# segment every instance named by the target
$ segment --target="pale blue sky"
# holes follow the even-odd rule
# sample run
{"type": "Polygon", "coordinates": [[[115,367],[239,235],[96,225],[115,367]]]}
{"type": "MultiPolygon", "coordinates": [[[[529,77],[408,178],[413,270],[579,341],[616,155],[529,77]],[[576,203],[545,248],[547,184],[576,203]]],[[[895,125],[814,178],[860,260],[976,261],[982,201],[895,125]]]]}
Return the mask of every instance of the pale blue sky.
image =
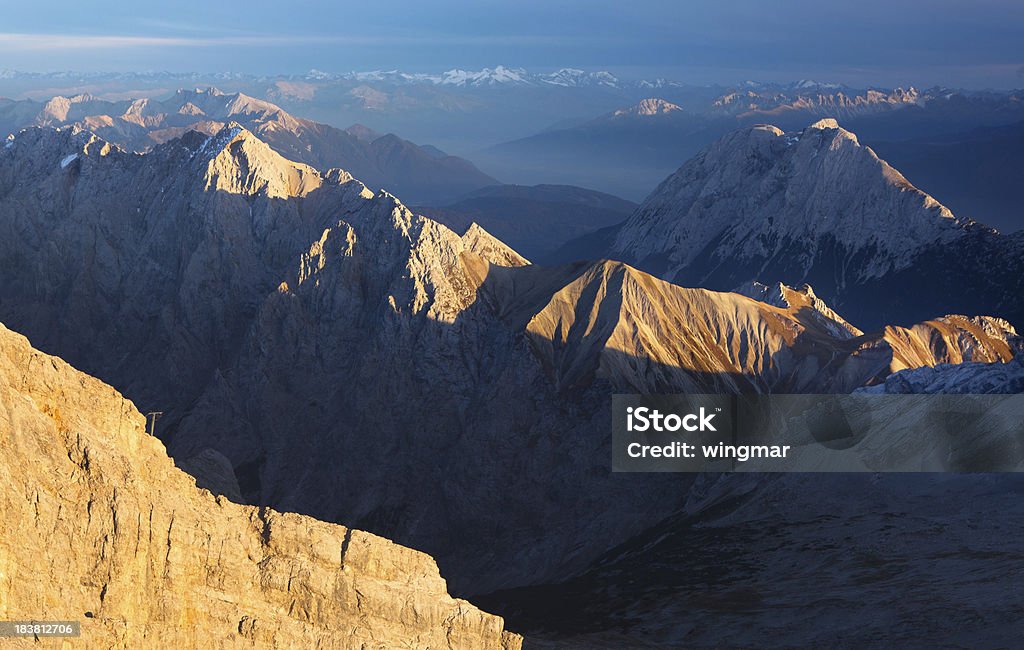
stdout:
{"type": "Polygon", "coordinates": [[[475,68],[503,64],[541,70],[564,66],[610,70],[626,76],[666,76],[692,82],[812,79],[867,84],[944,84],[974,87],[1024,87],[1024,3],[1019,0],[816,0],[720,0],[709,2],[678,0],[591,0],[533,1],[376,0],[364,3],[263,0],[242,2],[182,0],[172,3],[99,1],[87,2],[34,1],[3,4],[0,32],[0,68],[31,70],[124,71],[128,70],[233,71],[263,74],[304,72],[312,68],[334,71],[400,68],[413,71],[440,71],[454,67],[475,68]]]}

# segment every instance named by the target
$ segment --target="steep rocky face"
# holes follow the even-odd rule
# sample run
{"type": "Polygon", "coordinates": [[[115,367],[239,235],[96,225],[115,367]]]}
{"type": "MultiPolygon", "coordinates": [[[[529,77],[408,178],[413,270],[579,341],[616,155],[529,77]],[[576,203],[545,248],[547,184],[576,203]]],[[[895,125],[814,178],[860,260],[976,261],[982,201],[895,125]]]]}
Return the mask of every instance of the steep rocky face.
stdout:
{"type": "Polygon", "coordinates": [[[0,109],[0,121],[13,131],[32,126],[77,126],[130,150],[145,151],[195,129],[211,136],[233,121],[241,124],[281,154],[320,169],[342,166],[373,188],[381,188],[422,201],[453,198],[479,188],[497,184],[495,180],[464,159],[447,155],[440,156],[392,134],[373,138],[363,138],[328,125],[292,116],[277,105],[240,93],[226,94],[214,88],[178,91],[167,99],[143,99],[124,101],[104,101],[85,95],[53,98],[43,105],[27,100],[0,109]]]}
{"type": "MultiPolygon", "coordinates": [[[[57,359],[34,350],[25,338],[0,326],[0,472],[5,488],[0,496],[0,616],[7,620],[45,618],[81,620],[83,642],[92,647],[349,647],[372,648],[424,647],[518,649],[521,639],[503,630],[503,620],[450,597],[431,557],[370,534],[264,508],[237,505],[198,488],[190,477],[174,467],[159,441],[145,433],[145,418],[117,391],[57,359]]],[[[36,645],[8,640],[12,647],[36,645]]]]}
{"type": "Polygon", "coordinates": [[[460,234],[410,211],[389,193],[374,194],[339,170],[322,174],[281,158],[244,129],[228,128],[211,139],[195,134],[141,155],[124,153],[80,132],[30,131],[0,155],[0,208],[5,216],[0,260],[9,281],[0,289],[0,316],[23,328],[47,349],[78,360],[149,409],[167,412],[157,429],[171,452],[212,489],[240,492],[248,501],[362,527],[433,554],[461,594],[565,578],[584,568],[603,552],[665,518],[686,501],[689,477],[611,475],[610,398],[616,392],[852,390],[902,368],[948,361],[1000,361],[1012,357],[1010,327],[960,318],[854,336],[806,292],[777,307],[742,296],[672,285],[621,263],[601,262],[546,268],[534,266],[478,226],[460,234]]]}
{"type": "Polygon", "coordinates": [[[765,266],[784,263],[805,274],[821,259],[817,249],[826,239],[850,258],[864,261],[848,270],[850,283],[879,276],[895,268],[904,268],[918,248],[955,238],[963,225],[932,198],[914,189],[902,176],[857,141],[856,136],[840,128],[834,120],[821,120],[798,134],[786,134],[772,126],[759,126],[734,132],[684,165],[678,172],[662,183],[623,227],[612,251],[642,262],[664,255],[664,274],[673,277],[705,256],[717,260],[759,261],[765,266]],[[784,252],[796,259],[779,260],[784,252]]]}
{"type": "MultiPolygon", "coordinates": [[[[542,293],[547,304],[511,299],[511,304],[530,308],[525,330],[540,361],[561,391],[605,379],[617,390],[644,393],[675,392],[846,392],[903,368],[966,361],[1005,362],[1012,358],[1018,344],[1014,327],[998,319],[951,316],[906,327],[891,326],[866,335],[850,325],[815,297],[810,287],[801,292],[786,288],[787,302],[774,306],[735,294],[677,287],[620,263],[604,262],[582,267],[575,278],[542,293]]],[[[525,272],[510,269],[505,275],[525,272]]],[[[518,288],[516,295],[530,295],[518,288]]]]}
{"type": "Polygon", "coordinates": [[[278,284],[281,270],[315,239],[338,210],[367,190],[340,171],[323,178],[310,167],[286,161],[245,130],[233,125],[210,139],[196,134],[164,145],[144,156],[124,152],[78,129],[25,131],[0,153],[0,211],[3,215],[2,265],[8,281],[0,295],[4,319],[13,326],[30,333],[43,350],[55,351],[87,371],[111,381],[150,408],[178,408],[194,399],[218,364],[229,357],[263,295],[278,284]]]}
{"type": "Polygon", "coordinates": [[[906,323],[935,316],[951,309],[1016,318],[1023,316],[1019,302],[1007,298],[1022,287],[1018,271],[1024,251],[1019,242],[956,216],[918,189],[834,121],[826,118],[795,134],[763,125],[737,131],[704,150],[663,182],[619,231],[608,254],[678,283],[728,289],[752,278],[794,284],[810,282],[822,296],[848,316],[872,328],[891,321],[906,323]]]}

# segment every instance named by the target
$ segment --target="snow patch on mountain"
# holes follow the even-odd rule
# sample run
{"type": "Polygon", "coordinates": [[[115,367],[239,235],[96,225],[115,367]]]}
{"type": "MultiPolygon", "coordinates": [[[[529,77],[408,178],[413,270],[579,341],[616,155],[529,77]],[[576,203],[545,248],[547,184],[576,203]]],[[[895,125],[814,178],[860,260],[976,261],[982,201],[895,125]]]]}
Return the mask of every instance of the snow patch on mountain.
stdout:
{"type": "Polygon", "coordinates": [[[828,82],[820,82],[808,79],[804,79],[793,83],[792,86],[796,89],[829,89],[834,90],[842,88],[843,84],[828,82]]]}

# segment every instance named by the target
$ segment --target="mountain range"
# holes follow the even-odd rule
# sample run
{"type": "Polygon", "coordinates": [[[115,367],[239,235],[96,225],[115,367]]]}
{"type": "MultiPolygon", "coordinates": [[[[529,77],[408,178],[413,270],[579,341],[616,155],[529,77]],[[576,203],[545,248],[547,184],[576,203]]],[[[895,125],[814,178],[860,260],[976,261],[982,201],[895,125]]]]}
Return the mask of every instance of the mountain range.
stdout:
{"type": "Polygon", "coordinates": [[[323,82],[336,81],[386,81],[398,84],[421,84],[460,86],[529,85],[549,85],[569,87],[598,85],[612,87],[634,86],[645,87],[658,87],[666,85],[682,85],[665,79],[643,80],[623,80],[607,71],[586,71],[574,68],[562,68],[550,73],[530,72],[523,68],[498,65],[492,68],[469,70],[455,68],[439,73],[412,73],[395,69],[370,71],[330,72],[314,69],[304,74],[272,76],[235,73],[183,73],[161,72],[93,73],[71,72],[39,73],[5,70],[0,71],[0,80],[8,81],[27,80],[46,80],[50,82],[62,80],[93,81],[113,81],[122,80],[135,82],[147,80],[198,83],[206,81],[220,82],[245,79],[258,80],[286,79],[293,81],[323,82]]]}
{"type": "Polygon", "coordinates": [[[258,134],[282,154],[322,169],[343,165],[373,187],[384,188],[418,200],[449,199],[498,182],[463,159],[448,155],[436,148],[423,148],[393,134],[381,135],[357,124],[346,130],[292,116],[274,104],[239,93],[226,94],[215,88],[177,91],[169,99],[102,100],[86,94],[69,97],[56,96],[43,103],[30,100],[0,101],[0,131],[15,132],[29,126],[77,126],[131,150],[142,152],[194,129],[211,135],[230,122],[238,122],[258,134]]]}
{"type": "MultiPolygon", "coordinates": [[[[562,580],[679,508],[687,494],[677,477],[639,476],[632,491],[610,472],[609,395],[618,392],[745,391],[851,391],[903,369],[939,363],[1010,361],[1018,345],[1012,325],[995,318],[951,315],[862,332],[808,290],[779,289],[785,301],[680,287],[613,260],[537,267],[475,224],[461,234],[409,210],[389,192],[372,192],[341,169],[322,171],[285,159],[243,126],[231,123],[212,137],[193,131],[136,155],[77,128],[24,130],[0,152],[0,213],[5,214],[0,260],[8,280],[0,291],[0,320],[31,337],[34,344],[113,384],[145,410],[165,411],[158,433],[185,467],[215,452],[227,459],[244,500],[371,530],[435,555],[457,594],[562,580]],[[664,490],[667,498],[651,501],[649,489],[664,490]]],[[[954,233],[959,222],[908,188],[901,204],[954,233]]],[[[737,155],[747,160],[750,145],[772,151],[773,131],[737,135],[737,155]]],[[[805,146],[829,136],[842,148],[851,137],[826,123],[809,129],[805,146]]],[[[626,222],[641,243],[643,221],[657,214],[661,192],[626,222]]],[[[870,195],[892,178],[879,163],[864,163],[883,180],[858,177],[870,195]]]]}
{"type": "MultiPolygon", "coordinates": [[[[553,622],[537,609],[551,606],[573,636],[595,632],[590,616],[668,645],[707,640],[707,633],[656,624],[678,614],[679,581],[663,560],[709,544],[751,562],[744,545],[794,566],[768,530],[752,536],[759,509],[784,508],[780,521],[805,525],[841,551],[836,571],[852,577],[872,561],[845,560],[850,544],[815,478],[715,477],[611,473],[610,395],[618,393],[923,391],[951,386],[950,372],[996,390],[1018,385],[1022,241],[959,217],[911,183],[833,119],[792,131],[764,125],[736,129],[686,162],[636,208],[602,193],[555,186],[488,186],[442,208],[410,209],[392,192],[372,189],[326,154],[315,165],[289,156],[317,137],[374,144],[381,140],[370,127],[324,131],[244,96],[203,92],[176,94],[174,117],[148,101],[110,121],[94,119],[88,99],[52,106],[55,123],[22,129],[0,149],[0,321],[29,337],[38,353],[10,332],[1,332],[10,401],[60,442],[36,469],[7,452],[18,485],[55,487],[53,474],[143,465],[174,490],[158,495],[143,475],[136,483],[96,478],[106,528],[86,531],[121,545],[126,525],[154,504],[162,540],[144,560],[164,569],[186,555],[175,535],[218,536],[254,529],[225,579],[260,568],[260,593],[280,611],[292,579],[288,557],[317,554],[301,565],[344,564],[350,539],[373,550],[365,563],[367,590],[355,590],[356,612],[369,592],[388,625],[433,644],[446,634],[466,634],[464,646],[515,646],[499,620],[452,600],[429,558],[347,527],[363,529],[433,555],[455,595],[476,595],[540,633],[553,622]],[[488,231],[504,230],[532,246],[612,221],[595,259],[540,265],[488,231]],[[140,442],[142,417],[111,390],[46,355],[55,355],[113,386],[145,412],[164,412],[154,429],[178,465],[192,471],[198,486],[260,507],[220,506],[172,472],[154,441],[140,442]],[[58,374],[41,378],[73,396],[68,402],[29,403],[15,388],[20,359],[58,374]],[[217,526],[168,505],[179,502],[227,511],[217,526]],[[144,497],[108,519],[105,508],[133,485],[144,497]],[[293,530],[309,531],[324,543],[302,552],[293,530]],[[694,538],[696,524],[720,524],[724,534],[694,538]],[[660,579],[622,583],[623,571],[660,579]],[[112,143],[94,131],[146,144],[112,143]],[[339,529],[270,507],[343,525],[339,529]]],[[[909,479],[874,487],[892,506],[859,522],[867,540],[913,508],[914,488],[934,496],[927,484],[909,479]]],[[[319,573],[304,568],[292,614],[324,620],[319,573]]],[[[755,611],[769,596],[710,584],[713,602],[755,611]]],[[[649,102],[608,120],[686,115],[686,102],[649,102]]],[[[127,592],[121,581],[104,590],[101,569],[75,604],[127,592]]],[[[757,631],[772,630],[774,614],[756,614],[757,631]]],[[[31,502],[6,506],[28,522],[31,502]]],[[[749,644],[751,631],[738,625],[731,639],[749,644]]],[[[814,610],[837,617],[827,602],[814,610]]],[[[237,630],[263,629],[239,620],[237,630]]]]}
{"type": "Polygon", "coordinates": [[[1012,232],[1024,226],[1024,220],[1013,202],[1012,187],[1014,163],[1015,124],[1024,119],[1020,93],[966,93],[940,88],[927,89],[856,90],[801,83],[783,86],[752,85],[727,90],[712,98],[669,89],[599,114],[595,107],[589,117],[559,120],[532,134],[485,148],[472,156],[504,178],[520,182],[554,181],[599,188],[638,201],[681,163],[723,135],[741,127],[768,122],[787,131],[798,130],[823,117],[835,117],[892,161],[909,177],[956,207],[961,212],[1012,232]]]}
{"type": "MultiPolygon", "coordinates": [[[[269,75],[178,73],[0,73],[0,95],[47,100],[57,93],[69,97],[81,94],[115,100],[165,97],[181,87],[214,86],[271,102],[295,114],[340,127],[361,122],[380,132],[396,132],[416,142],[429,142],[447,151],[479,161],[477,152],[549,130],[555,125],[580,124],[654,97],[679,106],[693,115],[723,120],[722,127],[692,149],[677,148],[672,168],[720,135],[744,125],[767,121],[790,131],[823,117],[837,117],[869,142],[884,141],[966,132],[977,127],[1004,125],[1024,119],[1018,91],[979,91],[950,88],[851,88],[841,84],[804,80],[788,83],[745,82],[734,84],[698,85],[667,79],[626,79],[604,71],[567,68],[546,72],[501,65],[488,68],[428,73],[401,71],[337,72],[311,71],[305,74],[269,75]]],[[[569,183],[624,194],[609,186],[601,186],[595,174],[588,183],[558,175],[530,176],[527,164],[521,174],[505,175],[524,160],[508,160],[497,175],[503,180],[520,184],[569,183]]],[[[670,168],[652,176],[625,198],[638,201],[670,168]]],[[[650,166],[643,157],[628,162],[650,166]]]]}
{"type": "MultiPolygon", "coordinates": [[[[786,83],[745,82],[728,85],[694,85],[666,79],[630,80],[603,72],[567,68],[550,72],[527,71],[510,65],[432,73],[385,71],[269,75],[175,73],[45,74],[6,72],[0,75],[0,94],[36,99],[16,120],[0,119],[4,131],[33,124],[43,105],[59,92],[66,100],[83,94],[121,104],[93,111],[116,121],[133,101],[147,99],[158,104],[180,87],[218,86],[334,127],[365,123],[373,134],[401,133],[405,137],[355,143],[325,127],[305,127],[293,138],[294,117],[274,137],[243,114],[217,119],[220,124],[235,118],[292,158],[322,168],[340,165],[374,188],[385,188],[415,204],[437,206],[494,183],[493,177],[520,185],[569,184],[639,201],[680,164],[723,135],[741,127],[767,122],[792,132],[823,117],[835,117],[899,168],[906,177],[960,214],[1010,233],[1024,227],[1013,193],[1013,134],[999,130],[1024,120],[1020,91],[977,91],[940,87],[853,88],[841,84],[809,80],[786,83]],[[680,109],[648,116],[638,109],[643,103],[662,102],[680,109]],[[422,156],[439,151],[454,153],[447,163],[422,156]],[[959,151],[936,144],[953,140],[966,143],[959,151]],[[995,129],[979,141],[976,129],[995,129]],[[486,174],[466,162],[467,158],[482,166],[486,174]],[[415,147],[409,140],[437,145],[415,147]],[[950,174],[957,165],[968,167],[950,174]]],[[[106,138],[126,145],[125,135],[104,132],[106,138]]],[[[0,116],[12,101],[0,100],[0,116]]]]}

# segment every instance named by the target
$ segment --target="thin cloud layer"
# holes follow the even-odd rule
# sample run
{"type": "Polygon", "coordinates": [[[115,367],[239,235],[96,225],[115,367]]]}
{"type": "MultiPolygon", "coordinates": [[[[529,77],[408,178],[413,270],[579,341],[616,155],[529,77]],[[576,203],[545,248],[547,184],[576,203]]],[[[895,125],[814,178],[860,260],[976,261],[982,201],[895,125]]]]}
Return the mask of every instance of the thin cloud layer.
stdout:
{"type": "Polygon", "coordinates": [[[142,2],[126,16],[119,1],[98,0],[85,6],[50,0],[37,0],[30,5],[6,7],[0,45],[5,67],[36,71],[73,70],[127,71],[132,69],[173,67],[178,71],[226,71],[262,74],[303,72],[312,68],[331,70],[398,68],[418,72],[506,65],[535,69],[565,67],[636,71],[636,76],[664,76],[695,83],[828,77],[848,83],[1017,87],[1024,62],[1024,3],[1014,0],[864,0],[853,4],[805,0],[723,0],[712,4],[674,0],[636,0],[626,4],[602,0],[540,1],[464,0],[382,0],[361,4],[297,0],[285,12],[274,0],[248,0],[244,3],[181,0],[172,6],[142,2]]]}

